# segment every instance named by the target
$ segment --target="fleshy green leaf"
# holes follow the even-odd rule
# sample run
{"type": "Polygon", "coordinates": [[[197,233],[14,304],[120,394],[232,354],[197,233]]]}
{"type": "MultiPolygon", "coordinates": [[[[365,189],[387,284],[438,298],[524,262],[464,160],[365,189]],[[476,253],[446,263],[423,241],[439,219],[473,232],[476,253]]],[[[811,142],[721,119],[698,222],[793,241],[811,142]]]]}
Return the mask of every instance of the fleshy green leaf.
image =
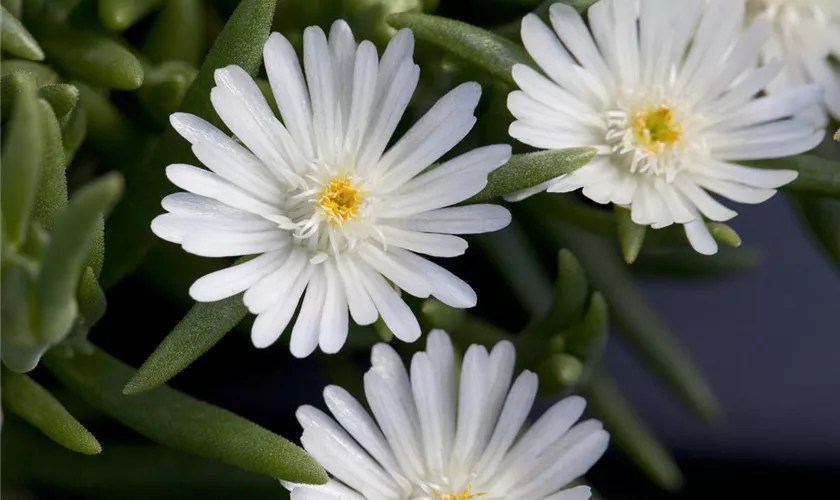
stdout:
{"type": "Polygon", "coordinates": [[[551,336],[568,327],[575,318],[584,310],[589,292],[588,280],[583,269],[573,254],[569,250],[561,249],[558,253],[557,259],[558,269],[551,306],[546,314],[529,325],[523,334],[537,333],[543,336],[551,336]]]}
{"type": "Polygon", "coordinates": [[[79,355],[69,358],[63,358],[51,352],[44,359],[51,372],[64,384],[87,400],[91,404],[135,431],[159,443],[291,482],[324,484],[327,480],[327,475],[320,466],[299,447],[255,424],[228,411],[200,401],[165,386],[137,396],[124,396],[121,390],[132,375],[133,369],[99,349],[95,349],[91,356],[79,355]]]}
{"type": "Polygon", "coordinates": [[[827,256],[832,260],[836,267],[840,271],[840,200],[825,197],[797,195],[790,197],[800,217],[816,239],[827,256]]]}
{"type": "Polygon", "coordinates": [[[386,20],[392,26],[399,28],[410,28],[418,39],[425,41],[457,56],[485,70],[494,76],[515,85],[511,73],[514,64],[533,64],[524,48],[494,33],[456,20],[419,13],[401,13],[388,16],[386,20]]]}
{"type": "Polygon", "coordinates": [[[631,458],[634,463],[659,485],[669,491],[677,491],[682,487],[683,477],[675,461],[669,452],[644,425],[639,417],[623,396],[610,375],[604,368],[595,371],[587,392],[588,406],[594,416],[601,420],[610,433],[612,442],[631,458]]]}
{"type": "Polygon", "coordinates": [[[195,78],[197,70],[188,64],[177,61],[170,61],[147,71],[143,86],[139,89],[138,94],[141,103],[149,114],[160,123],[168,123],[169,116],[178,109],[187,90],[195,78]]]}
{"type": "Polygon", "coordinates": [[[690,408],[706,419],[715,419],[719,412],[717,401],[700,371],[660,318],[647,302],[642,291],[629,273],[629,269],[612,246],[605,240],[557,220],[548,208],[550,197],[529,200],[521,204],[544,229],[547,236],[553,238],[556,244],[567,247],[575,254],[586,271],[593,286],[603,294],[611,308],[611,316],[619,326],[623,338],[641,357],[652,371],[690,408]]]}
{"type": "Polygon", "coordinates": [[[599,357],[605,343],[609,329],[608,306],[604,297],[600,292],[594,292],[591,296],[586,312],[583,317],[581,324],[572,329],[566,338],[566,350],[584,361],[589,365],[599,357]]]}
{"type": "Polygon", "coordinates": [[[840,129],[838,129],[835,133],[833,137],[835,141],[836,141],[840,142],[840,129]]]}
{"type": "Polygon", "coordinates": [[[18,60],[12,59],[10,60],[4,60],[0,68],[0,73],[4,76],[13,73],[22,72],[31,74],[36,81],[38,87],[58,82],[58,74],[48,66],[41,63],[24,60],[18,60]]]}
{"type": "Polygon", "coordinates": [[[449,332],[457,330],[461,325],[466,315],[466,311],[463,309],[454,308],[443,303],[433,297],[424,300],[420,309],[421,316],[430,328],[439,328],[449,332]]]}
{"type": "Polygon", "coordinates": [[[396,31],[385,22],[389,15],[406,12],[423,12],[423,0],[343,0],[342,5],[342,17],[352,26],[357,37],[371,40],[379,46],[384,46],[396,31]]]}
{"type": "MultiPolygon", "coordinates": [[[[190,163],[195,161],[188,142],[182,138],[170,127],[164,132],[145,167],[138,170],[137,176],[127,174],[127,196],[109,220],[109,257],[103,274],[103,284],[108,287],[136,268],[156,241],[150,229],[150,221],[160,210],[160,200],[174,188],[165,177],[165,166],[175,163],[190,163]]],[[[210,103],[210,90],[215,84],[213,75],[216,69],[232,64],[238,65],[253,76],[260,67],[263,45],[268,35],[276,2],[272,0],[242,0],[223,29],[182,102],[179,111],[197,115],[219,127],[224,126],[210,103]]]]}
{"type": "Polygon", "coordinates": [[[88,455],[100,454],[102,447],[93,435],[86,429],[45,389],[26,375],[18,374],[4,368],[2,372],[2,396],[5,408],[9,410],[40,430],[52,440],[71,450],[88,455]]]}
{"type": "Polygon", "coordinates": [[[489,174],[487,187],[464,203],[474,203],[483,202],[532,187],[562,175],[570,173],[585,165],[595,156],[596,149],[583,147],[560,150],[543,151],[512,156],[508,162],[489,174]]]}
{"type": "Polygon", "coordinates": [[[44,59],[44,53],[37,42],[16,17],[11,14],[5,7],[0,6],[0,46],[2,46],[2,50],[18,57],[29,60],[40,61],[44,59]]]}
{"type": "MultiPolygon", "coordinates": [[[[41,119],[36,93],[35,80],[30,76],[19,72],[8,76],[10,82],[17,90],[14,100],[11,119],[3,146],[0,161],[0,176],[4,180],[0,189],[0,209],[3,219],[3,229],[4,241],[13,247],[22,244],[35,201],[37,190],[42,173],[43,135],[41,128],[41,119]]],[[[4,93],[3,100],[8,97],[4,93]]]]}
{"type": "Polygon", "coordinates": [[[33,216],[45,230],[52,232],[56,218],[67,206],[67,186],[65,169],[66,165],[59,122],[53,108],[43,100],[39,100],[39,107],[44,145],[42,167],[42,175],[33,210],[33,216]]]}
{"type": "Polygon", "coordinates": [[[22,0],[2,0],[1,4],[17,19],[21,19],[23,9],[22,6],[22,0]]]}
{"type": "Polygon", "coordinates": [[[560,353],[549,356],[538,368],[538,374],[540,378],[540,384],[539,389],[542,394],[555,396],[559,393],[565,393],[570,391],[579,383],[584,372],[584,364],[576,357],[567,353],[560,353]]]}
{"type": "Polygon", "coordinates": [[[39,332],[43,340],[52,343],[60,341],[71,330],[79,308],[76,299],[76,292],[88,253],[91,247],[101,220],[117,200],[122,190],[122,180],[118,174],[108,174],[80,189],[75,193],[66,210],[58,218],[45,256],[38,283],[39,313],[39,332]]]}
{"type": "Polygon", "coordinates": [[[632,220],[630,210],[623,207],[615,206],[614,209],[617,222],[618,235],[624,259],[627,264],[631,264],[635,261],[644,242],[647,226],[635,224],[632,220]]]}
{"type": "Polygon", "coordinates": [[[67,124],[73,111],[79,103],[79,90],[74,86],[70,84],[50,84],[40,88],[38,92],[40,97],[46,100],[52,108],[62,128],[67,124]]]}
{"type": "Polygon", "coordinates": [[[247,310],[242,301],[242,294],[219,301],[208,303],[196,303],[187,314],[159,345],[128,382],[123,390],[123,394],[139,394],[153,389],[165,383],[192,363],[217,343],[246,316],[247,310]]]}
{"type": "Polygon", "coordinates": [[[122,31],[133,25],[161,3],[163,0],[98,0],[98,9],[99,19],[105,27],[113,31],[122,31]]]}
{"type": "Polygon", "coordinates": [[[109,99],[84,84],[78,84],[81,97],[81,104],[85,111],[87,124],[87,145],[91,146],[102,158],[105,162],[121,168],[123,172],[131,170],[126,164],[132,165],[143,160],[147,156],[146,151],[149,147],[150,142],[148,138],[136,130],[132,125],[120,112],[109,99]]]}
{"type": "Polygon", "coordinates": [[[806,154],[784,158],[747,163],[752,166],[769,169],[786,169],[798,171],[799,175],[794,181],[781,188],[792,192],[840,198],[840,162],[822,158],[812,155],[806,154]]]}
{"type": "Polygon", "coordinates": [[[671,276],[694,276],[700,278],[705,278],[719,276],[727,276],[737,273],[757,269],[761,264],[761,253],[758,249],[750,248],[741,248],[737,250],[722,250],[713,255],[702,255],[690,249],[682,250],[648,249],[643,251],[634,265],[632,271],[644,274],[671,276]]]}
{"type": "Polygon", "coordinates": [[[39,39],[50,61],[69,76],[96,85],[114,89],[129,90],[137,89],[143,83],[143,69],[141,64],[131,52],[118,43],[104,36],[88,31],[81,31],[65,25],[48,25],[38,30],[39,39]]]}
{"type": "Polygon", "coordinates": [[[174,60],[184,62],[194,67],[198,67],[201,63],[205,49],[204,45],[206,20],[204,0],[168,0],[156,18],[149,31],[143,46],[143,51],[150,60],[157,63],[174,60]]]}
{"type": "Polygon", "coordinates": [[[65,124],[61,126],[62,132],[62,142],[65,152],[66,164],[71,164],[74,157],[86,137],[87,129],[87,115],[84,105],[76,105],[69,115],[65,124]]]}
{"type": "Polygon", "coordinates": [[[0,326],[2,330],[0,352],[4,364],[13,371],[20,373],[28,372],[36,367],[46,347],[39,339],[32,324],[34,297],[36,287],[34,274],[35,270],[22,259],[17,258],[10,262],[4,263],[2,278],[2,300],[0,304],[0,326]]]}

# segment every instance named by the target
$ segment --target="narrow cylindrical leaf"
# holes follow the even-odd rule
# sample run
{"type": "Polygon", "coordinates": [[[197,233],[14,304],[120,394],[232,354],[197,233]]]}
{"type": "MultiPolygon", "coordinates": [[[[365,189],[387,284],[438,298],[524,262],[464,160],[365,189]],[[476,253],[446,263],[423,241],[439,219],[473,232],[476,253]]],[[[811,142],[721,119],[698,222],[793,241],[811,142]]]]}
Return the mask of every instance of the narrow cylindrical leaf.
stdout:
{"type": "Polygon", "coordinates": [[[148,33],[143,46],[143,52],[152,62],[159,63],[174,60],[181,61],[196,67],[200,66],[205,50],[205,28],[207,24],[204,0],[167,0],[162,10],[157,16],[148,33]]]}
{"type": "Polygon", "coordinates": [[[457,330],[461,325],[466,315],[466,311],[463,309],[454,308],[443,303],[433,297],[423,301],[420,310],[422,317],[430,328],[439,328],[451,332],[457,330]]]}
{"type": "Polygon", "coordinates": [[[39,96],[48,102],[52,108],[62,128],[67,124],[73,111],[79,103],[79,92],[78,88],[70,84],[49,84],[38,89],[39,96]]]}
{"type": "Polygon", "coordinates": [[[140,87],[143,81],[143,69],[141,64],[131,52],[115,41],[93,32],[76,30],[68,26],[58,25],[50,25],[39,29],[37,33],[44,49],[51,62],[62,69],[68,76],[99,86],[115,89],[132,90],[140,87]]]}
{"type": "Polygon", "coordinates": [[[799,175],[795,180],[782,188],[788,191],[806,194],[813,194],[831,197],[840,198],[840,162],[833,160],[822,158],[818,156],[805,154],[791,157],[753,162],[748,163],[752,166],[769,169],[787,169],[797,171],[799,175]]]}
{"type": "MultiPolygon", "coordinates": [[[[138,265],[156,241],[149,227],[151,220],[160,210],[160,200],[173,189],[165,175],[165,167],[170,164],[195,162],[189,144],[171,128],[167,128],[144,168],[126,176],[128,187],[126,197],[109,220],[109,256],[103,276],[103,283],[106,288],[119,280],[138,265]]],[[[213,75],[216,69],[232,64],[238,65],[251,74],[255,74],[260,67],[263,45],[268,35],[276,3],[274,0],[242,0],[223,29],[182,102],[179,111],[197,115],[217,126],[223,126],[210,101],[210,89],[215,86],[213,75]]]]}
{"type": "Polygon", "coordinates": [[[177,61],[170,61],[147,71],[143,86],[139,89],[138,94],[141,103],[149,114],[160,123],[168,123],[168,116],[176,111],[180,105],[187,90],[196,76],[197,70],[188,64],[177,61]]]}
{"type": "Polygon", "coordinates": [[[57,343],[70,331],[78,310],[76,292],[88,252],[93,243],[100,220],[110,209],[117,200],[122,190],[122,178],[116,174],[109,174],[84,187],[75,193],[66,210],[57,218],[51,240],[46,252],[38,281],[39,317],[38,327],[41,338],[50,343],[57,343]]]}
{"type": "Polygon", "coordinates": [[[161,3],[163,0],[98,0],[98,9],[99,19],[105,27],[113,31],[122,31],[133,25],[161,3]]]}
{"type": "Polygon", "coordinates": [[[40,430],[52,440],[71,450],[90,455],[94,455],[102,452],[102,447],[93,435],[68,412],[61,403],[57,400],[45,389],[29,377],[3,368],[2,373],[2,396],[4,407],[17,415],[40,430]]]}
{"type": "Polygon", "coordinates": [[[76,153],[85,139],[87,130],[87,114],[84,105],[76,105],[73,109],[68,118],[66,123],[62,127],[62,142],[65,153],[66,163],[71,165],[76,153]]]}
{"type": "Polygon", "coordinates": [[[737,250],[723,250],[714,255],[709,256],[699,254],[691,249],[681,250],[652,249],[643,251],[631,270],[643,274],[670,276],[691,276],[701,278],[727,276],[755,269],[761,265],[761,252],[755,248],[741,248],[737,250]]]}
{"type": "Polygon", "coordinates": [[[245,419],[225,410],[197,400],[165,386],[141,395],[127,396],[122,394],[122,389],[133,373],[131,368],[99,349],[95,349],[92,355],[78,355],[71,358],[63,358],[51,352],[46,358],[47,367],[64,384],[87,400],[91,404],[135,431],[155,441],[177,449],[190,452],[284,480],[299,483],[322,484],[327,481],[327,475],[315,460],[294,444],[245,419]]]}
{"type": "MultiPolygon", "coordinates": [[[[8,76],[11,83],[17,90],[14,100],[11,119],[2,149],[2,158],[0,158],[0,176],[3,180],[0,190],[0,211],[3,217],[3,233],[5,242],[13,247],[22,243],[27,230],[42,172],[43,147],[43,134],[41,128],[41,116],[36,95],[35,80],[27,74],[17,73],[8,76]]],[[[8,97],[4,93],[3,100],[8,97]]]]}
{"type": "MultiPolygon", "coordinates": [[[[384,46],[396,30],[385,22],[389,15],[406,12],[414,12],[418,13],[423,11],[423,0],[343,0],[341,15],[354,29],[355,34],[361,38],[370,40],[380,46],[384,46]]],[[[322,2],[328,6],[334,2],[322,2]]],[[[319,6],[321,11],[325,10],[323,6],[319,6]]],[[[304,2],[305,5],[313,2],[304,2]]]]}
{"type": "Polygon", "coordinates": [[[610,375],[604,368],[599,368],[593,375],[587,395],[589,407],[593,415],[600,419],[610,433],[612,442],[628,456],[649,478],[668,491],[677,491],[682,487],[683,477],[674,459],[669,452],[644,425],[639,417],[621,393],[610,375]]]}
{"type": "Polygon", "coordinates": [[[590,299],[589,305],[581,323],[569,332],[566,338],[566,350],[570,353],[585,361],[590,367],[599,356],[605,343],[609,331],[608,306],[604,297],[600,292],[594,292],[590,299]]]}
{"type": "Polygon", "coordinates": [[[78,84],[81,97],[81,103],[85,110],[87,125],[87,142],[106,163],[112,164],[121,171],[125,172],[144,159],[149,145],[149,139],[136,130],[132,125],[113,104],[110,100],[100,93],[83,84],[78,84]]]}
{"type": "Polygon", "coordinates": [[[534,320],[524,331],[522,335],[537,334],[544,336],[549,336],[569,327],[571,323],[583,310],[589,294],[589,287],[587,278],[583,269],[573,254],[568,249],[561,249],[558,253],[557,262],[558,266],[557,279],[555,283],[553,297],[550,307],[545,315],[534,320]]]}
{"type": "Polygon", "coordinates": [[[30,60],[39,61],[44,60],[44,53],[37,42],[16,17],[11,14],[5,7],[0,6],[0,45],[4,51],[15,56],[30,60]]]}
{"type": "Polygon", "coordinates": [[[595,155],[596,150],[592,148],[573,148],[563,150],[543,151],[512,156],[508,162],[490,174],[486,188],[464,203],[474,203],[483,202],[532,187],[565,174],[572,172],[588,163],[595,155]]]}
{"type": "Polygon", "coordinates": [[[14,16],[18,19],[21,19],[23,11],[22,0],[2,0],[1,4],[5,8],[14,16]]]}
{"type": "MultiPolygon", "coordinates": [[[[0,355],[5,366],[18,373],[25,373],[35,368],[47,346],[39,339],[33,327],[32,318],[34,312],[35,270],[23,259],[15,258],[4,263],[3,269],[0,307],[0,328],[3,332],[0,336],[0,355]]],[[[8,259],[8,252],[4,252],[4,259],[8,259]]]]}
{"type": "Polygon", "coordinates": [[[627,266],[609,242],[558,220],[545,211],[539,200],[532,200],[521,204],[538,224],[542,231],[558,245],[567,247],[573,251],[586,271],[593,286],[603,294],[609,304],[612,317],[619,326],[623,338],[645,362],[681,400],[684,404],[706,419],[715,419],[719,411],[716,399],[700,371],[658,315],[647,302],[641,289],[634,281],[627,266]]]}
{"type": "Polygon", "coordinates": [[[524,48],[492,32],[456,20],[419,13],[401,13],[388,16],[386,22],[397,28],[410,28],[418,39],[428,42],[471,63],[508,83],[515,84],[510,71],[515,63],[533,64],[524,48]]]}
{"type": "Polygon", "coordinates": [[[20,80],[15,74],[25,74],[34,79],[36,88],[54,83],[58,80],[58,75],[50,68],[43,64],[30,61],[11,59],[13,60],[4,60],[0,66],[0,73],[2,73],[2,78],[0,78],[0,93],[3,97],[0,100],[0,113],[5,121],[18,92],[18,86],[20,80]]]}
{"type": "Polygon", "coordinates": [[[631,218],[631,213],[629,209],[615,205],[615,214],[617,222],[618,235],[624,259],[627,264],[631,264],[635,261],[644,242],[647,226],[638,225],[633,222],[631,218]]]}
{"type": "Polygon", "coordinates": [[[53,108],[43,100],[39,100],[39,108],[44,145],[42,167],[42,175],[37,193],[33,211],[33,216],[45,230],[52,232],[57,215],[67,207],[67,185],[65,169],[66,165],[61,133],[59,123],[53,108]]]}
{"type": "Polygon", "coordinates": [[[104,314],[106,309],[106,298],[98,283],[96,273],[92,267],[85,267],[77,288],[78,318],[70,334],[79,337],[86,338],[89,331],[101,318],[104,314]]]}
{"type": "Polygon", "coordinates": [[[137,394],[151,390],[165,383],[184,369],[206,352],[219,341],[245,317],[247,310],[243,304],[241,294],[220,301],[207,303],[196,303],[185,316],[167,336],[131,378],[123,389],[123,394],[137,394]]]}
{"type": "Polygon", "coordinates": [[[801,219],[820,245],[827,257],[840,269],[840,200],[816,196],[791,196],[792,201],[801,219]]]}
{"type": "Polygon", "coordinates": [[[547,395],[555,395],[572,391],[577,384],[579,383],[584,372],[584,366],[580,359],[570,354],[564,353],[549,356],[538,368],[538,374],[540,377],[540,384],[539,388],[541,393],[547,395]]]}

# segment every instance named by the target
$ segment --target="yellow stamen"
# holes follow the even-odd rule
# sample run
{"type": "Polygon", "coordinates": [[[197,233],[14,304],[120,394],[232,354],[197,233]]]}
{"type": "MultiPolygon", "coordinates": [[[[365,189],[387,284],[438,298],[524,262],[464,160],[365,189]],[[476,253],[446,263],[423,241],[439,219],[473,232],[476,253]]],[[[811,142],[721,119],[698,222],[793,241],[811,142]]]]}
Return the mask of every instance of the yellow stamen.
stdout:
{"type": "Polygon", "coordinates": [[[324,188],[317,202],[328,218],[337,223],[342,223],[355,218],[358,214],[359,208],[362,202],[362,197],[359,191],[348,177],[335,177],[324,188]]]}
{"type": "Polygon", "coordinates": [[[664,105],[652,110],[639,112],[635,115],[634,130],[638,139],[645,148],[652,152],[661,153],[666,147],[678,142],[681,138],[683,130],[682,123],[673,123],[673,113],[669,107],[664,105]]]}
{"type": "Polygon", "coordinates": [[[474,493],[471,492],[471,487],[468,487],[461,492],[456,494],[443,494],[436,490],[434,492],[434,500],[475,500],[481,497],[486,495],[486,492],[482,492],[474,493]]]}

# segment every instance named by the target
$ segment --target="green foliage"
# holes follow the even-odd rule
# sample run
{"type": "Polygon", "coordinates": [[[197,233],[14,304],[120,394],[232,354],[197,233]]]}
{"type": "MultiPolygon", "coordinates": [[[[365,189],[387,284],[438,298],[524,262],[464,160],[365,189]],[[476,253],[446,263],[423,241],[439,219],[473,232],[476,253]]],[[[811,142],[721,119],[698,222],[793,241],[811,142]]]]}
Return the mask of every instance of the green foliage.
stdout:
{"type": "Polygon", "coordinates": [[[753,166],[770,169],[788,169],[797,171],[799,175],[796,180],[783,187],[783,189],[797,193],[840,198],[840,163],[835,159],[828,159],[808,154],[791,157],[747,163],[753,166]]]}
{"type": "Polygon", "coordinates": [[[636,260],[644,242],[647,226],[642,226],[634,223],[631,218],[631,213],[629,209],[615,205],[615,215],[617,222],[618,236],[624,259],[627,264],[632,264],[636,260]]]}
{"type": "Polygon", "coordinates": [[[109,29],[115,31],[122,31],[131,26],[153,9],[163,2],[163,0],[98,0],[98,11],[99,17],[103,25],[109,29]]]}
{"type": "Polygon", "coordinates": [[[40,61],[44,59],[44,53],[38,43],[14,15],[7,10],[4,6],[0,6],[0,46],[2,46],[2,50],[20,58],[36,61],[40,61]]]}
{"type": "Polygon", "coordinates": [[[47,367],[64,384],[79,394],[94,406],[139,433],[159,443],[280,479],[298,483],[324,484],[328,477],[321,467],[299,447],[259,426],[230,412],[197,400],[164,386],[140,395],[128,396],[122,394],[122,389],[134,372],[131,368],[99,349],[95,349],[91,355],[78,355],[67,359],[51,352],[46,359],[47,367]]]}

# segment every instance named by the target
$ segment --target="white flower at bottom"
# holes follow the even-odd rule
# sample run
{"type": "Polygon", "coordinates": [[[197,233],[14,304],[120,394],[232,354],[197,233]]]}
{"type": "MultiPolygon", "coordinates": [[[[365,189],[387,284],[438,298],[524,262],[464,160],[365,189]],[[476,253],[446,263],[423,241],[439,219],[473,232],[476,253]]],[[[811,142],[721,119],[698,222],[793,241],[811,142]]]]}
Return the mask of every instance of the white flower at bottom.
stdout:
{"type": "Polygon", "coordinates": [[[521,34],[526,49],[547,77],[524,65],[514,65],[513,76],[521,90],[510,93],[507,106],[517,120],[509,127],[510,136],[543,150],[593,145],[600,155],[578,170],[511,197],[516,200],[543,190],[565,193],[581,188],[584,195],[598,203],[630,206],[634,223],[660,228],[676,223],[683,224],[690,242],[699,253],[716,253],[717,247],[702,219],[729,221],[737,213],[710,197],[709,192],[743,203],[760,203],[772,196],[777,188],[797,178],[795,171],[765,170],[737,164],[741,161],[791,156],[814,148],[824,137],[824,129],[809,118],[819,111],[822,94],[819,85],[799,86],[770,96],[756,97],[782,69],[779,62],[755,68],[760,52],[772,29],[760,19],[742,31],[745,15],[744,0],[602,0],[589,7],[589,29],[571,6],[556,4],[549,9],[554,32],[532,14],[523,19],[521,34]]]}
{"type": "Polygon", "coordinates": [[[765,19],[773,26],[773,35],[764,46],[760,56],[766,64],[776,59],[783,61],[785,66],[779,75],[767,88],[772,92],[777,92],[806,83],[816,82],[824,87],[824,104],[834,118],[840,119],[840,69],[831,66],[830,57],[840,60],[840,0],[748,0],[748,17],[765,19]]]}
{"type": "Polygon", "coordinates": [[[372,352],[372,367],[364,377],[365,396],[373,414],[373,419],[356,399],[340,387],[328,386],[323,393],[332,418],[314,407],[302,406],[296,414],[304,430],[301,441],[305,449],[333,476],[324,486],[286,484],[292,491],[291,500],[584,500],[589,498],[589,487],[563,488],[589,470],[605,451],[610,437],[598,420],[588,420],[576,424],[586,406],[583,398],[572,396],[557,403],[519,437],[536,396],[538,381],[536,374],[525,371],[511,384],[515,361],[515,348],[508,341],[497,344],[489,354],[484,347],[473,345],[466,352],[462,366],[457,368],[451,340],[442,330],[429,333],[426,351],[414,355],[408,373],[397,353],[387,344],[376,345],[372,352]]]}
{"type": "Polygon", "coordinates": [[[283,121],[276,119],[253,79],[237,66],[217,69],[210,99],[217,113],[241,144],[198,117],[180,113],[171,116],[172,127],[192,144],[193,153],[210,171],[187,165],[169,165],[166,176],[186,192],[167,196],[161,203],[168,212],[151,222],[154,233],[194,254],[211,257],[258,255],[250,261],[201,277],[189,290],[197,301],[216,301],[245,291],[243,302],[256,317],[251,334],[255,347],[266,347],[278,339],[304,298],[290,337],[291,354],[306,357],[319,346],[324,352],[335,353],[346,343],[350,315],[357,324],[368,325],[381,318],[398,338],[410,342],[420,337],[419,323],[394,286],[416,297],[434,297],[455,308],[475,306],[476,293],[458,277],[417,254],[448,258],[464,253],[468,242],[454,235],[495,231],[509,224],[511,214],[497,205],[452,206],[483,190],[489,173],[509,159],[510,145],[481,147],[426,170],[465,137],[476,121],[473,113],[482,91],[478,83],[465,83],[445,95],[400,139],[386,149],[418,83],[419,68],[413,61],[413,36],[407,29],[396,33],[380,60],[372,43],[366,40],[357,45],[347,24],[337,20],[327,38],[320,28],[310,27],[304,31],[304,71],[290,42],[275,32],[263,47],[266,72],[283,121]]]}

